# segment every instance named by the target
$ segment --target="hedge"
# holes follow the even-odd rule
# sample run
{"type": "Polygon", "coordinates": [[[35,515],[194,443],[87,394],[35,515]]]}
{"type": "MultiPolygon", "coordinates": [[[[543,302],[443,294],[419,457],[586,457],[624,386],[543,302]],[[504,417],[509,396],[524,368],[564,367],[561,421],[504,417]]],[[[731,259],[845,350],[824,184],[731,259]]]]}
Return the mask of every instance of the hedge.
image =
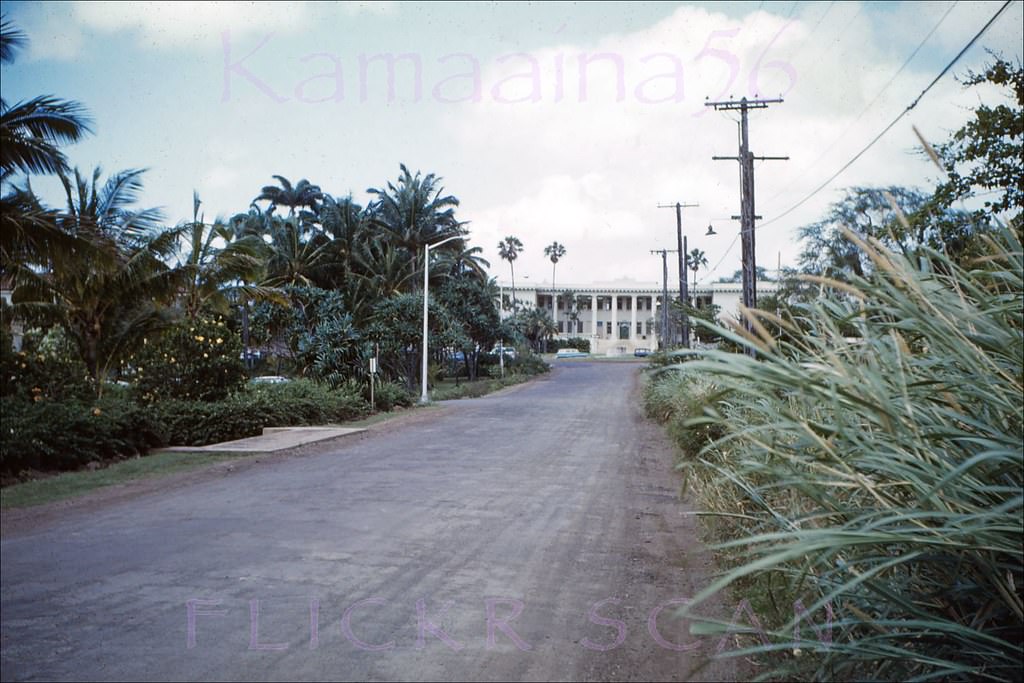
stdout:
{"type": "Polygon", "coordinates": [[[150,448],[168,445],[199,446],[258,435],[268,426],[292,426],[347,421],[367,414],[370,408],[354,385],[346,385],[336,391],[304,380],[284,384],[249,387],[224,400],[211,402],[170,400],[144,405],[132,403],[123,396],[111,396],[98,402],[29,400],[19,397],[0,398],[0,473],[15,475],[25,470],[66,470],[79,468],[87,463],[142,455],[150,448]]]}

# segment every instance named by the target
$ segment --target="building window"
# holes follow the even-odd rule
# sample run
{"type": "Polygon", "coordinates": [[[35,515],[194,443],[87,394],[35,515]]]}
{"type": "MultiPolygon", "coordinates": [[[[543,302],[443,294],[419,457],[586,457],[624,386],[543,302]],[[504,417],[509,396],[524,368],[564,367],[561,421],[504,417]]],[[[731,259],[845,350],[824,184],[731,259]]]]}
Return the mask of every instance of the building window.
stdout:
{"type": "Polygon", "coordinates": [[[636,333],[639,337],[643,334],[642,327],[642,323],[637,321],[636,326],[636,333]]]}
{"type": "Polygon", "coordinates": [[[612,324],[609,320],[606,324],[606,334],[610,336],[612,333],[612,324]]]}
{"type": "Polygon", "coordinates": [[[577,320],[577,333],[582,335],[583,331],[583,324],[582,320],[577,320]]]}
{"type": "Polygon", "coordinates": [[[560,334],[564,332],[564,321],[559,321],[558,324],[558,333],[560,333],[560,334]]]}

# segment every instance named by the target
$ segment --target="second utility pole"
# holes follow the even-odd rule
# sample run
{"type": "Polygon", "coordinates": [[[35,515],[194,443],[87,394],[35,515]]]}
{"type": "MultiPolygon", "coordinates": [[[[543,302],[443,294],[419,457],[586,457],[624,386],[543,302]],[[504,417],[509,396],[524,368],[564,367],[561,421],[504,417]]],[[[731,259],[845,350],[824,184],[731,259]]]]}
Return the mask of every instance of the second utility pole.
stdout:
{"type": "MultiPolygon", "coordinates": [[[[738,157],[712,156],[713,160],[733,159],[740,162],[741,170],[741,229],[743,306],[749,309],[756,309],[756,258],[754,242],[755,220],[760,217],[755,214],[754,193],[753,160],[788,160],[788,157],[756,157],[749,151],[748,126],[748,109],[766,108],[770,103],[782,103],[782,99],[759,99],[749,100],[745,97],[738,101],[706,102],[704,106],[711,106],[718,110],[739,110],[741,114],[740,129],[740,148],[738,157]]],[[[744,314],[743,321],[746,330],[752,333],[752,326],[748,316],[744,314]]],[[[748,347],[747,351],[748,355],[754,355],[753,347],[748,347]]]]}
{"type": "Polygon", "coordinates": [[[698,207],[700,204],[689,204],[677,202],[673,204],[659,204],[657,208],[675,208],[677,227],[677,249],[679,265],[679,299],[681,306],[681,328],[682,344],[683,348],[689,348],[689,323],[687,309],[689,300],[687,279],[686,275],[688,268],[688,255],[686,238],[683,234],[682,227],[682,208],[698,207]]]}
{"type": "Polygon", "coordinates": [[[663,350],[668,352],[669,326],[669,317],[668,312],[669,304],[667,284],[668,273],[667,262],[667,254],[676,250],[660,249],[662,250],[651,250],[651,254],[661,254],[663,262],[663,292],[661,312],[662,312],[662,331],[660,336],[663,350]]]}

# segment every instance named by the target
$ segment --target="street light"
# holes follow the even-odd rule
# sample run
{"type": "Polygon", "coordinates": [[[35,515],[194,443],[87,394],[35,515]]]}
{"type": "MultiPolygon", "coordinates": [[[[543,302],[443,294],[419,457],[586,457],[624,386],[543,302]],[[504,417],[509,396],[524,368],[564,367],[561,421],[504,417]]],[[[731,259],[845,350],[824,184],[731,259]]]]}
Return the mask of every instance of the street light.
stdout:
{"type": "MultiPolygon", "coordinates": [[[[689,296],[688,293],[684,300],[684,307],[682,313],[683,343],[685,348],[690,348],[690,332],[689,317],[686,311],[686,306],[689,306],[689,296]]],[[[683,259],[684,269],[689,270],[689,256],[687,238],[684,234],[682,239],[684,254],[683,259]]],[[[713,236],[718,234],[710,223],[704,236],[713,236]]],[[[681,292],[686,292],[685,277],[682,281],[681,292]]],[[[696,290],[693,295],[696,303],[696,290]]]]}
{"type": "Polygon", "coordinates": [[[503,380],[504,376],[504,346],[503,344],[502,315],[504,307],[503,284],[499,283],[499,357],[500,375],[503,380]]]}
{"type": "Polygon", "coordinates": [[[424,271],[423,302],[422,358],[421,377],[421,393],[420,404],[429,403],[429,398],[427,381],[428,367],[428,318],[429,256],[431,247],[438,247],[450,241],[463,238],[463,235],[453,235],[432,245],[425,245],[424,271]]]}

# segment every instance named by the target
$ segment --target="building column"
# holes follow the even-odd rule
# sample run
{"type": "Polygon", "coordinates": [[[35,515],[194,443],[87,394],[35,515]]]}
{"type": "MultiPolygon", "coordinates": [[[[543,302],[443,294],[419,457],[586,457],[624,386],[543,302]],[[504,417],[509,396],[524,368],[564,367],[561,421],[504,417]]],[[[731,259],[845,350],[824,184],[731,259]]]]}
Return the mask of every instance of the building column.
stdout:
{"type": "Polygon", "coordinates": [[[618,339],[617,319],[618,301],[618,295],[613,295],[611,298],[611,329],[612,331],[611,338],[617,345],[618,339]]]}
{"type": "Polygon", "coordinates": [[[636,295],[631,296],[631,322],[629,339],[635,342],[637,337],[636,333],[637,313],[637,303],[638,299],[636,295]]]}
{"type": "Polygon", "coordinates": [[[591,327],[591,335],[596,338],[597,334],[597,295],[591,295],[591,305],[590,307],[592,316],[591,327]]]}

